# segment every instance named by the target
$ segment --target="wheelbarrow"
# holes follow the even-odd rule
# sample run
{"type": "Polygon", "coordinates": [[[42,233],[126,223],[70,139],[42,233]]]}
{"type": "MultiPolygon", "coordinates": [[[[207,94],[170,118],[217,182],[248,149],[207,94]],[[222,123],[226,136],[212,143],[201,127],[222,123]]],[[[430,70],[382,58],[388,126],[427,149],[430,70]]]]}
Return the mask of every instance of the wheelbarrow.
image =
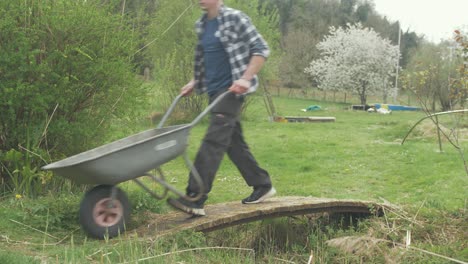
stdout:
{"type": "Polygon", "coordinates": [[[54,171],[53,172],[76,183],[94,185],[96,186],[86,192],[81,202],[79,212],[79,220],[82,227],[91,237],[102,239],[106,237],[111,238],[123,233],[130,218],[131,206],[126,194],[116,185],[131,179],[156,199],[164,199],[169,191],[190,201],[195,201],[199,199],[201,194],[196,197],[189,197],[166,182],[160,166],[180,156],[184,158],[187,167],[191,170],[195,180],[199,186],[203,187],[203,181],[190,160],[186,151],[190,129],[198,123],[218,103],[230,92],[226,91],[219,96],[190,123],[179,125],[162,127],[183,95],[178,95],[174,100],[156,128],[145,131],[81,153],[47,165],[41,169],[54,171]],[[139,178],[147,176],[164,187],[163,194],[158,194],[145,185],[139,178]],[[157,175],[149,174],[150,170],[155,170],[157,175]]]}

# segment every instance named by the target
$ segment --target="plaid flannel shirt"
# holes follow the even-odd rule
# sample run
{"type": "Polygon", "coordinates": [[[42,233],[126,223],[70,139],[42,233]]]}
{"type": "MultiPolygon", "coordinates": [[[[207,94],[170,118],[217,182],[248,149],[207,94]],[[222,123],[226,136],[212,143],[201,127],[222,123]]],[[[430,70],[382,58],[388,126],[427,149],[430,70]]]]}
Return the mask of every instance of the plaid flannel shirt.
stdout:
{"type": "MultiPolygon", "coordinates": [[[[228,55],[231,68],[233,81],[240,79],[245,70],[246,70],[252,56],[257,55],[268,58],[270,51],[266,42],[251,22],[250,18],[241,11],[227,7],[223,5],[219,11],[218,19],[219,27],[218,31],[216,31],[215,36],[219,37],[222,44],[228,55]]],[[[198,40],[195,52],[194,78],[197,83],[195,87],[197,93],[203,93],[207,91],[207,87],[204,83],[204,74],[205,70],[204,65],[203,49],[201,43],[201,39],[204,31],[207,15],[205,14],[195,23],[198,40]]],[[[258,86],[258,77],[256,75],[251,81],[251,86],[247,93],[254,92],[258,86]]]]}

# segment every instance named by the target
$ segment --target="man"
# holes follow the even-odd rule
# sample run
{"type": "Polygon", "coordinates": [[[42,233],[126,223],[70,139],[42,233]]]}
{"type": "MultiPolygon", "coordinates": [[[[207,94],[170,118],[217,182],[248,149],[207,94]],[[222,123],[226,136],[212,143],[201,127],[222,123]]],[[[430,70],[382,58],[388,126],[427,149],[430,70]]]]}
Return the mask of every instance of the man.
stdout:
{"type": "Polygon", "coordinates": [[[243,204],[258,203],[274,195],[277,191],[273,188],[268,172],[260,168],[244,140],[240,122],[240,113],[245,94],[255,91],[258,85],[258,79],[256,75],[260,70],[269,54],[268,46],[262,37],[251,23],[250,18],[240,11],[224,6],[222,0],[200,0],[199,4],[205,13],[196,23],[196,30],[198,38],[195,54],[194,78],[181,89],[182,96],[190,95],[194,89],[198,93],[208,93],[211,102],[218,96],[228,90],[231,91],[212,109],[209,127],[195,159],[194,166],[203,181],[203,186],[198,186],[191,171],[186,192],[189,198],[201,197],[196,201],[188,200],[183,197],[176,199],[172,198],[168,199],[168,203],[175,208],[195,216],[205,216],[204,204],[208,197],[207,195],[211,190],[215,175],[223,158],[225,152],[237,167],[247,184],[254,189],[250,196],[242,200],[243,204]]]}

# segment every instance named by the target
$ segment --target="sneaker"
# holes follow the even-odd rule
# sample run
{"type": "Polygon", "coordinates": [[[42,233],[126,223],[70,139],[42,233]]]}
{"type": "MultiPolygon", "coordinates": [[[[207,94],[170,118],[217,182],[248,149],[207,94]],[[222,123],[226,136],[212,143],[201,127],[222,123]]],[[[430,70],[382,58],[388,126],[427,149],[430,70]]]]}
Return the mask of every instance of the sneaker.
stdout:
{"type": "MultiPolygon", "coordinates": [[[[204,203],[208,197],[204,194],[199,200],[195,201],[189,201],[181,197],[177,199],[171,198],[167,199],[168,204],[174,208],[181,211],[192,215],[193,216],[204,216],[206,215],[204,209],[204,203]]],[[[196,195],[198,194],[192,193],[187,196],[191,197],[196,197],[196,195]]]]}
{"type": "Polygon", "coordinates": [[[252,204],[259,203],[270,197],[274,196],[276,193],[276,189],[271,186],[257,186],[259,187],[254,187],[254,190],[250,196],[242,200],[243,205],[244,204],[252,204]]]}

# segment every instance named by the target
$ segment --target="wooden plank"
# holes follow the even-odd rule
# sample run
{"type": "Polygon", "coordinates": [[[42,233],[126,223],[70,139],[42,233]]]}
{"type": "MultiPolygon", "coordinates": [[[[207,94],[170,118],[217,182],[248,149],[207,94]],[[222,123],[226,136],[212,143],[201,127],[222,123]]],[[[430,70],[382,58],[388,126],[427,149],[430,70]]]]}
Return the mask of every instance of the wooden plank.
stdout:
{"type": "Polygon", "coordinates": [[[286,197],[277,197],[269,199],[263,203],[244,205],[240,201],[217,204],[210,204],[205,207],[207,216],[191,218],[186,214],[176,211],[172,211],[167,214],[150,214],[150,220],[145,226],[141,227],[136,230],[137,234],[159,236],[189,229],[206,232],[224,228],[231,226],[263,219],[285,216],[302,215],[314,213],[327,212],[353,213],[362,214],[372,214],[370,208],[381,208],[384,206],[374,202],[353,200],[344,200],[310,197],[288,196],[286,197]]]}
{"type": "Polygon", "coordinates": [[[283,117],[289,122],[335,122],[337,118],[333,117],[315,117],[311,116],[307,117],[293,116],[285,116],[287,117],[283,117]]]}

